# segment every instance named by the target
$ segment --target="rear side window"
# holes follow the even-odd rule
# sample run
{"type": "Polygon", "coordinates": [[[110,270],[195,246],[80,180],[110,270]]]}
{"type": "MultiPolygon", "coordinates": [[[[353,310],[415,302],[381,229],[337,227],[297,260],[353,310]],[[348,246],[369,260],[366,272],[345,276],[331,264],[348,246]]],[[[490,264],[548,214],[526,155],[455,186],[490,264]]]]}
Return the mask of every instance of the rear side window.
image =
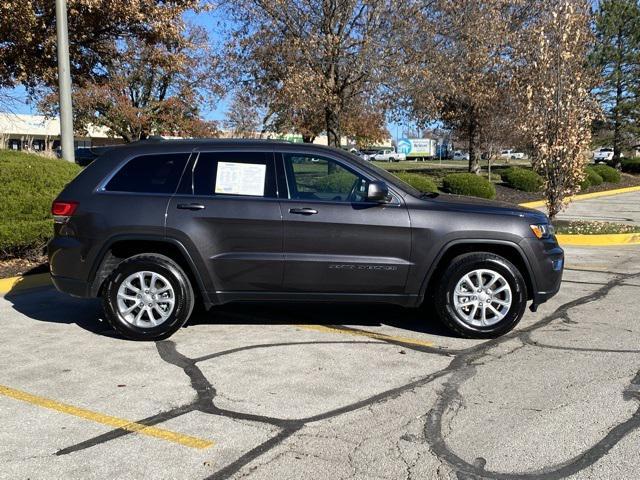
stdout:
{"type": "Polygon", "coordinates": [[[272,152],[201,152],[193,168],[192,187],[193,194],[201,196],[219,195],[250,196],[276,198],[277,194],[273,156],[272,152]]]}
{"type": "Polygon", "coordinates": [[[145,155],[133,158],[117,172],[115,176],[105,186],[105,191],[120,192],[169,194],[174,193],[189,157],[189,153],[179,153],[175,154],[145,155]]]}

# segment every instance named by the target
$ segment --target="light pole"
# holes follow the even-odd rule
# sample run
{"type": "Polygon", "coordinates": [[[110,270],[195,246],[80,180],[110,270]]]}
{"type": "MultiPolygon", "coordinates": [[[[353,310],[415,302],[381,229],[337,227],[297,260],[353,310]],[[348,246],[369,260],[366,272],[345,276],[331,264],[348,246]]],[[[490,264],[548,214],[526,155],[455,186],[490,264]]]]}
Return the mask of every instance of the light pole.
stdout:
{"type": "Polygon", "coordinates": [[[68,29],[66,0],[56,0],[56,21],[59,93],[62,156],[66,161],[74,162],[74,142],[73,119],[71,92],[71,82],[69,52],[68,29]]]}

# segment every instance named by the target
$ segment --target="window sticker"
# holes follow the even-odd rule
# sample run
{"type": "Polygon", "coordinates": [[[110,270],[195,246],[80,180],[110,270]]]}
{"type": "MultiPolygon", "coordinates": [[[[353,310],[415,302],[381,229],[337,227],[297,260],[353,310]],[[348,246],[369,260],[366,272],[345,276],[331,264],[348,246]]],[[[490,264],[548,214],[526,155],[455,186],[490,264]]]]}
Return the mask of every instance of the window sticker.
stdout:
{"type": "Polygon", "coordinates": [[[266,171],[266,165],[260,164],[235,163],[231,162],[218,162],[215,189],[215,193],[220,194],[245,195],[256,196],[264,196],[266,171]]]}

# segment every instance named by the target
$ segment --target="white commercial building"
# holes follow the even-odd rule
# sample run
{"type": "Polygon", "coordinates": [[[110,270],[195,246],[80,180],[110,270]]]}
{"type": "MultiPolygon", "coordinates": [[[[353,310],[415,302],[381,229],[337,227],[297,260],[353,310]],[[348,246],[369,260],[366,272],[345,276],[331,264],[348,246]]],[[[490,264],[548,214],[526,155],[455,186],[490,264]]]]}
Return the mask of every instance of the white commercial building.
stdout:
{"type": "MultiPolygon", "coordinates": [[[[18,114],[0,112],[0,149],[36,151],[53,151],[60,145],[60,122],[58,118],[50,118],[40,115],[18,114]]],[[[122,143],[122,139],[110,137],[106,128],[96,128],[90,127],[86,135],[76,135],[74,143],[76,148],[98,146],[122,143]]]]}

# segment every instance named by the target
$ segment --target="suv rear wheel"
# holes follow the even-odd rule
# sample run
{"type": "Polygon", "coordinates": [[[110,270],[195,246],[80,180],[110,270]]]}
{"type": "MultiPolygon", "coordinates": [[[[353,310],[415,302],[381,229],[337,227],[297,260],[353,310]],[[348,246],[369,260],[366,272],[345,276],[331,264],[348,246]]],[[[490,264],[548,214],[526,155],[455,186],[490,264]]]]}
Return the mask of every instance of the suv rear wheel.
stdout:
{"type": "Polygon", "coordinates": [[[516,326],[524,314],[527,299],[526,284],[519,270],[505,258],[489,253],[469,253],[454,258],[444,274],[435,294],[435,306],[441,321],[452,330],[467,338],[493,338],[508,332],[516,326]]]}
{"type": "Polygon", "coordinates": [[[108,279],[103,296],[103,307],[107,320],[116,331],[125,337],[136,340],[154,340],[166,338],[183,326],[190,317],[195,303],[193,290],[188,277],[179,265],[168,257],[157,254],[141,254],[129,258],[121,262],[108,279]]]}

